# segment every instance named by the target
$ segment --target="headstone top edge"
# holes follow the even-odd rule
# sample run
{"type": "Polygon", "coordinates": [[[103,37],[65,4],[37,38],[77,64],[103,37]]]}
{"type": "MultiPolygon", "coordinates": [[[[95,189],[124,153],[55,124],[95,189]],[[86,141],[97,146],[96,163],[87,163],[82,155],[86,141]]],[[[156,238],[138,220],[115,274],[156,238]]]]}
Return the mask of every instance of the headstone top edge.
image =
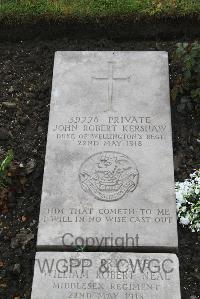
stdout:
{"type": "Polygon", "coordinates": [[[103,53],[107,54],[111,53],[116,54],[135,54],[148,55],[152,54],[163,55],[163,56],[168,58],[168,52],[166,51],[148,50],[150,51],[141,51],[137,50],[133,51],[111,51],[113,50],[105,51],[97,51],[99,50],[92,51],[94,50],[88,51],[72,51],[69,50],[65,51],[55,51],[55,57],[59,56],[60,55],[70,53],[79,54],[83,53],[88,54],[92,54],[103,53]]]}

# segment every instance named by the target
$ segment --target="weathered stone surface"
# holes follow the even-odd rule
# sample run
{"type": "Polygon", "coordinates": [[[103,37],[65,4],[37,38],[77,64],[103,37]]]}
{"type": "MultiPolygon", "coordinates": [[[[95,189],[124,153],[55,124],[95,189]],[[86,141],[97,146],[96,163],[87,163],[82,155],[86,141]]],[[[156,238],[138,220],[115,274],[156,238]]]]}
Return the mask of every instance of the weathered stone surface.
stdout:
{"type": "Polygon", "coordinates": [[[41,252],[36,255],[35,267],[31,299],[65,299],[69,298],[76,299],[167,299],[171,298],[176,299],[180,299],[179,265],[176,255],[172,254],[163,254],[117,253],[87,252],[81,253],[41,252]]]}
{"type": "Polygon", "coordinates": [[[49,126],[43,187],[37,248],[51,247],[60,248],[64,245],[71,247],[83,244],[100,247],[161,247],[165,250],[175,249],[177,245],[176,213],[175,206],[172,145],[169,94],[168,63],[168,56],[166,52],[56,52],[55,59],[49,126]]]}

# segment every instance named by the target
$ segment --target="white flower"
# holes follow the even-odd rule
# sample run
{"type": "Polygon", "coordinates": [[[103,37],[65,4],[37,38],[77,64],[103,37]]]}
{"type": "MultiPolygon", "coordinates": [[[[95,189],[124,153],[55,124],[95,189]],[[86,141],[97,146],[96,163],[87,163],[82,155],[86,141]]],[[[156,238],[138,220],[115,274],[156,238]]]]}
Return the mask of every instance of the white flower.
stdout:
{"type": "Polygon", "coordinates": [[[184,182],[178,182],[175,184],[176,198],[177,202],[176,203],[177,212],[179,220],[179,222],[183,225],[189,225],[190,229],[194,232],[196,231],[200,231],[200,211],[199,207],[200,197],[200,170],[196,171],[190,175],[190,179],[186,179],[184,182]]]}
{"type": "Polygon", "coordinates": [[[200,229],[200,222],[198,222],[197,224],[196,222],[196,228],[198,232],[200,229]]]}
{"type": "Polygon", "coordinates": [[[186,180],[183,182],[181,182],[176,185],[177,189],[177,192],[181,192],[183,195],[187,195],[190,191],[191,193],[192,183],[190,181],[186,180]]]}
{"type": "Polygon", "coordinates": [[[184,225],[188,225],[190,221],[188,217],[180,217],[180,223],[184,225]]]}
{"type": "Polygon", "coordinates": [[[179,203],[184,203],[185,201],[184,196],[183,198],[183,194],[180,190],[176,192],[176,198],[179,203]]]}
{"type": "Polygon", "coordinates": [[[181,208],[182,212],[186,212],[186,208],[187,210],[186,206],[184,206],[181,208]]]}
{"type": "Polygon", "coordinates": [[[185,181],[184,184],[183,192],[186,194],[189,192],[191,187],[192,187],[192,183],[188,181],[185,181]]]}
{"type": "Polygon", "coordinates": [[[194,179],[195,181],[196,182],[200,185],[200,177],[197,177],[194,179]]]}
{"type": "Polygon", "coordinates": [[[179,202],[177,202],[176,206],[177,212],[178,212],[181,206],[181,203],[179,202]]]}

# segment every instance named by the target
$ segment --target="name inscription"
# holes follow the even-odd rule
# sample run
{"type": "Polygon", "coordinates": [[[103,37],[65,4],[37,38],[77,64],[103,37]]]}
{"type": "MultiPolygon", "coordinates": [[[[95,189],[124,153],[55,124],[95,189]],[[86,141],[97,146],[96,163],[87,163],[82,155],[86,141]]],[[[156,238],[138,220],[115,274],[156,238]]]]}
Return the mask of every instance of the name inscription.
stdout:
{"type": "Polygon", "coordinates": [[[72,117],[64,123],[56,124],[53,129],[55,136],[58,141],[68,141],[75,142],[78,146],[91,147],[105,146],[106,147],[118,147],[122,146],[133,147],[141,147],[144,142],[158,141],[162,141],[165,137],[165,132],[167,127],[165,123],[161,124],[156,123],[148,116],[107,116],[103,118],[102,116],[89,116],[85,117],[77,116],[72,117]]]}

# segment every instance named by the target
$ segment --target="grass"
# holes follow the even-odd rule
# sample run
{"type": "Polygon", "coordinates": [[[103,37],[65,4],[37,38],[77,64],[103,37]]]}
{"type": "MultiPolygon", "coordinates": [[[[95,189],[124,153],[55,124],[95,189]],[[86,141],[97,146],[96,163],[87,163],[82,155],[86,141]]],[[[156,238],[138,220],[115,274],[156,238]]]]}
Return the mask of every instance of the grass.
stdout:
{"type": "Polygon", "coordinates": [[[56,19],[76,18],[80,19],[88,17],[91,18],[124,16],[165,16],[176,16],[199,15],[200,11],[200,0],[0,0],[0,19],[22,20],[36,18],[43,18],[49,20],[56,19]]]}
{"type": "Polygon", "coordinates": [[[0,162],[0,187],[5,187],[7,180],[7,172],[11,165],[14,157],[13,151],[11,150],[10,149],[7,153],[5,158],[1,161],[0,162]]]}

